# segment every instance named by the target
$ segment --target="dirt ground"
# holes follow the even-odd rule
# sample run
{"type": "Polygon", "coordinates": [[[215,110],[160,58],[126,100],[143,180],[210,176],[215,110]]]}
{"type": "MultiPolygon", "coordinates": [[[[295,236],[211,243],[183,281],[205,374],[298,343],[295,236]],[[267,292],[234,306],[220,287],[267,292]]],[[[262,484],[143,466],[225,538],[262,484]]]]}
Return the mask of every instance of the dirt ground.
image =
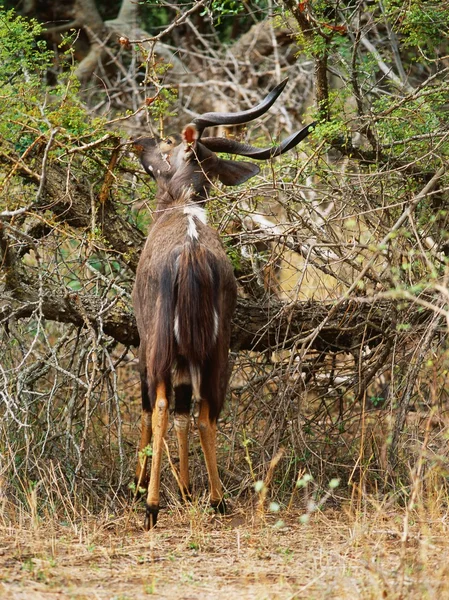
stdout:
{"type": "Polygon", "coordinates": [[[140,514],[125,515],[117,519],[105,517],[89,517],[72,522],[42,519],[31,526],[0,525],[0,598],[17,600],[96,599],[132,600],[152,597],[185,600],[261,600],[388,598],[449,598],[449,560],[448,525],[446,515],[426,515],[424,519],[378,510],[368,514],[351,514],[343,509],[330,509],[312,515],[308,523],[302,523],[300,513],[289,511],[257,517],[253,509],[239,510],[224,518],[212,516],[203,510],[193,508],[161,512],[159,524],[152,532],[146,533],[141,529],[140,514]]]}

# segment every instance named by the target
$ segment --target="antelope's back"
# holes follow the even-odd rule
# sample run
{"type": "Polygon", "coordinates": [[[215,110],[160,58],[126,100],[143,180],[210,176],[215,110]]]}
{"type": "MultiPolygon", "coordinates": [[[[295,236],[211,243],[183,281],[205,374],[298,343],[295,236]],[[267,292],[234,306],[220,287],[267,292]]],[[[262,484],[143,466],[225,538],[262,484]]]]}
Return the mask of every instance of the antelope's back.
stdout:
{"type": "MultiPolygon", "coordinates": [[[[168,211],[160,216],[150,229],[146,243],[138,264],[136,280],[133,292],[133,302],[141,341],[150,343],[161,295],[171,294],[173,310],[176,310],[176,304],[179,291],[177,285],[178,269],[183,257],[187,256],[187,260],[199,259],[206,262],[205,266],[212,274],[217,273],[215,294],[220,320],[225,320],[229,325],[226,337],[230,335],[230,321],[235,308],[237,291],[233,268],[217,232],[198,218],[193,218],[194,230],[191,215],[183,213],[184,207],[175,210],[168,211]],[[167,276],[172,282],[171,288],[166,285],[167,276]]],[[[201,307],[201,288],[196,288],[198,297],[194,301],[196,306],[201,307]]]]}

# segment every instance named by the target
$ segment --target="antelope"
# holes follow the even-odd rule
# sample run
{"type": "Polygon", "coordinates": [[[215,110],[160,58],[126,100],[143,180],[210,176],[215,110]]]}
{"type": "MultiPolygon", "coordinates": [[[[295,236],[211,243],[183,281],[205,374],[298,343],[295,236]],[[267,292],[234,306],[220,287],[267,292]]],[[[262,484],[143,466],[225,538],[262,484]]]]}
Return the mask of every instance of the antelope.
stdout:
{"type": "Polygon", "coordinates": [[[192,397],[199,403],[198,428],[209,480],[210,505],[220,513],[225,513],[226,507],[218,471],[216,452],[217,421],[223,406],[228,380],[228,356],[231,332],[231,320],[237,300],[237,288],[232,266],[216,231],[207,224],[205,206],[213,182],[217,179],[227,187],[242,184],[259,172],[259,167],[252,163],[219,158],[216,153],[222,152],[263,160],[277,156],[294,147],[310,133],[313,124],[290,136],[276,147],[261,149],[223,138],[201,136],[207,126],[243,124],[258,118],[270,108],[287,84],[285,79],[256,107],[237,113],[206,113],[193,119],[179,134],[162,139],[158,137],[141,137],[133,140],[134,149],[144,169],[157,182],[156,207],[153,221],[138,265],[133,293],[133,301],[140,339],[139,358],[142,404],[141,434],[136,479],[138,486],[147,487],[146,510],[144,527],[147,531],[156,524],[159,511],[161,462],[168,424],[169,402],[174,399],[174,426],[177,437],[179,456],[178,484],[183,498],[189,500],[188,438],[192,397]],[[150,479],[148,483],[146,448],[153,439],[150,479]]]}

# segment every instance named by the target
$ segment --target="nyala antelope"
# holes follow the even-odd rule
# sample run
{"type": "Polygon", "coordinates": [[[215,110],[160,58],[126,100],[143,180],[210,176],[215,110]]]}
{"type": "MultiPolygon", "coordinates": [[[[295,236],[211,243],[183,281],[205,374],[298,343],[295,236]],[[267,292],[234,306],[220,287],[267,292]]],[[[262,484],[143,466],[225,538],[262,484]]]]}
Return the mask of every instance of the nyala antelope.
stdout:
{"type": "Polygon", "coordinates": [[[155,137],[141,137],[132,142],[145,170],[157,183],[156,208],[152,225],[138,265],[133,293],[133,301],[140,338],[139,358],[142,400],[142,426],[139,450],[144,450],[152,442],[151,478],[147,481],[145,452],[140,452],[135,481],[139,486],[148,488],[144,526],[147,531],[156,524],[159,509],[161,462],[168,420],[170,398],[174,401],[174,424],[179,448],[179,469],[178,480],[183,498],[189,498],[188,439],[192,397],[199,402],[198,428],[208,474],[211,506],[221,513],[225,513],[225,503],[216,460],[216,437],[217,421],[224,402],[228,378],[228,357],[232,319],[237,293],[233,269],[216,231],[207,224],[205,205],[214,179],[230,187],[241,184],[259,173],[259,167],[252,163],[219,158],[216,153],[222,152],[264,160],[280,155],[295,146],[308,135],[313,124],[290,136],[276,147],[261,149],[223,138],[201,136],[207,126],[243,124],[258,118],[270,108],[287,84],[285,79],[255,108],[235,113],[206,113],[194,119],[178,134],[162,139],[155,137]]]}

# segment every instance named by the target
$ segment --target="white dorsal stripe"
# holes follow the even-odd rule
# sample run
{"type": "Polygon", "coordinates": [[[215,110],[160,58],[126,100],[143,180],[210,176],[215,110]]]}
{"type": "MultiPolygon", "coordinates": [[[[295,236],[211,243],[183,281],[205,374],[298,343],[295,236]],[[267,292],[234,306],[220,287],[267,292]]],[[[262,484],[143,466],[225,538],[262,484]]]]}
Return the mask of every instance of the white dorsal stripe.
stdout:
{"type": "Polygon", "coordinates": [[[204,224],[207,224],[207,217],[205,209],[197,204],[190,204],[184,207],[184,214],[188,215],[192,217],[196,217],[198,220],[204,224]]]}
{"type": "Polygon", "coordinates": [[[197,240],[198,240],[198,231],[196,226],[194,217],[192,215],[188,215],[188,220],[187,235],[191,238],[197,240]]]}

